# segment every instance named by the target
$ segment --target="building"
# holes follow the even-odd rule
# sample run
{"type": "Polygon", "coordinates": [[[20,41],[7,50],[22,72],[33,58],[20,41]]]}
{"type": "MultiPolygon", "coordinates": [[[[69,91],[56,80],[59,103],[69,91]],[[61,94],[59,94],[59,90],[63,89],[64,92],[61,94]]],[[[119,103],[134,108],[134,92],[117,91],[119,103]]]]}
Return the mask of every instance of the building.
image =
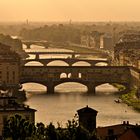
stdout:
{"type": "Polygon", "coordinates": [[[140,50],[140,41],[135,42],[131,41],[133,42],[121,42],[117,43],[114,49],[114,58],[116,62],[117,60],[120,64],[120,60],[122,59],[129,65],[127,62],[127,61],[131,62],[131,63],[136,61],[136,59],[139,60],[140,50]]]}
{"type": "Polygon", "coordinates": [[[91,47],[89,48],[95,48],[96,44],[94,37],[93,37],[89,34],[85,34],[87,35],[82,35],[81,38],[81,45],[84,47],[89,47],[87,48],[91,47]]]}
{"type": "Polygon", "coordinates": [[[140,127],[136,127],[134,128],[128,129],[117,139],[120,140],[140,140],[140,127]]]}
{"type": "Polygon", "coordinates": [[[80,125],[87,129],[88,130],[90,131],[88,132],[94,132],[92,131],[96,130],[96,117],[98,112],[95,110],[87,106],[83,108],[78,110],[77,113],[78,111],[79,121],[79,125],[80,125]]]}
{"type": "Polygon", "coordinates": [[[93,31],[89,33],[83,33],[81,37],[81,44],[83,47],[94,48],[100,48],[100,36],[103,34],[96,31],[93,31]]]}
{"type": "Polygon", "coordinates": [[[96,127],[96,117],[98,112],[95,110],[87,106],[83,108],[82,108],[77,111],[78,112],[79,120],[79,126],[81,126],[88,130],[92,135],[93,131],[96,135],[96,139],[97,138],[101,140],[139,140],[140,138],[140,126],[138,124],[134,125],[130,124],[129,121],[123,121],[123,123],[121,124],[112,125],[103,127],[96,127]]]}
{"type": "MultiPolygon", "coordinates": [[[[137,127],[136,125],[129,124],[129,123],[127,120],[125,123],[125,120],[122,124],[110,125],[112,126],[98,127],[97,130],[97,137],[102,140],[126,140],[121,138],[126,137],[128,138],[131,134],[132,135],[130,132],[126,133],[128,130],[133,129],[137,127]]],[[[132,139],[130,140],[134,140],[136,139],[132,139]]],[[[125,139],[128,140],[130,139],[125,139]]]]}
{"type": "Polygon", "coordinates": [[[20,69],[20,58],[18,54],[10,50],[11,48],[11,47],[0,43],[0,88],[8,87],[9,88],[18,87],[19,85],[20,69]]]}
{"type": "Polygon", "coordinates": [[[14,115],[17,114],[21,115],[24,118],[28,120],[33,123],[35,122],[35,114],[36,110],[34,109],[29,108],[29,106],[25,106],[24,104],[20,104],[16,102],[16,98],[15,97],[11,97],[11,96],[5,93],[3,95],[1,92],[0,97],[0,137],[2,134],[2,130],[5,122],[9,117],[14,115]]]}
{"type": "Polygon", "coordinates": [[[128,65],[130,66],[137,65],[133,63],[139,63],[136,61],[139,61],[140,49],[140,33],[136,33],[138,32],[134,33],[129,33],[125,34],[127,33],[122,34],[118,42],[118,44],[117,42],[114,48],[114,60],[120,64],[123,65],[128,65]],[[123,59],[123,63],[122,61],[123,59]]]}
{"type": "Polygon", "coordinates": [[[19,40],[16,36],[14,37],[15,36],[12,37],[9,35],[0,34],[0,41],[1,43],[6,45],[11,47],[10,48],[10,49],[15,52],[19,54],[22,58],[24,58],[28,57],[24,50],[22,48],[22,44],[21,40],[19,40]]]}
{"type": "Polygon", "coordinates": [[[100,36],[100,48],[108,50],[113,50],[113,39],[111,35],[104,34],[100,36]]]}

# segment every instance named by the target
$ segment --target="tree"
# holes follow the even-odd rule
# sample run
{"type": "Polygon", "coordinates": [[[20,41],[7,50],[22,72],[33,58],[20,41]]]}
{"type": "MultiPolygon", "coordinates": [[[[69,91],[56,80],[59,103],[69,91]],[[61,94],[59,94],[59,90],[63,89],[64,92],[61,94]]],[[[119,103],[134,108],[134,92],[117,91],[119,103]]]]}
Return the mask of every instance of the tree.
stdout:
{"type": "Polygon", "coordinates": [[[35,131],[35,127],[34,124],[33,124],[26,120],[22,118],[23,117],[17,114],[16,115],[11,117],[5,122],[3,130],[3,136],[5,139],[8,138],[12,138],[12,140],[26,140],[24,139],[33,135],[35,131]]]}

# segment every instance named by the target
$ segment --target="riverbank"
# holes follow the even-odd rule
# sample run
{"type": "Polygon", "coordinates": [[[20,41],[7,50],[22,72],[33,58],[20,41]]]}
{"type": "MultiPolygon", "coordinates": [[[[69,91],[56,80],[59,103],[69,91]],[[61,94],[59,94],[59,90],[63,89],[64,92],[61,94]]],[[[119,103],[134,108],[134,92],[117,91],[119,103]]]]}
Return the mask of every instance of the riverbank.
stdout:
{"type": "Polygon", "coordinates": [[[127,93],[120,96],[120,99],[129,106],[131,106],[136,110],[140,112],[140,98],[139,100],[137,96],[136,93],[137,95],[137,90],[136,89],[132,89],[131,91],[127,93]]]}
{"type": "Polygon", "coordinates": [[[125,87],[123,85],[115,84],[111,84],[115,87],[118,88],[118,89],[120,93],[121,94],[119,98],[121,99],[123,103],[127,104],[128,106],[132,106],[133,108],[139,112],[140,112],[140,100],[137,96],[137,90],[135,89],[130,90],[127,94],[125,91],[125,87]]]}

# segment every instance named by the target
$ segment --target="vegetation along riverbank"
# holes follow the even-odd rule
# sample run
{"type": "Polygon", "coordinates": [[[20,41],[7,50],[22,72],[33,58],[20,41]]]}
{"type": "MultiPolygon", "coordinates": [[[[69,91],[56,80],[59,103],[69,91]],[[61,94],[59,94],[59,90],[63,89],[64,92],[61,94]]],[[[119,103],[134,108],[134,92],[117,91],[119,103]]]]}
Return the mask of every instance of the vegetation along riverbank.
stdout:
{"type": "Polygon", "coordinates": [[[137,95],[137,89],[134,88],[129,91],[130,92],[124,93],[125,87],[121,85],[117,84],[113,84],[113,86],[118,88],[119,92],[122,93],[119,98],[121,99],[123,103],[125,103],[129,106],[131,106],[136,110],[140,112],[140,100],[137,95]]]}

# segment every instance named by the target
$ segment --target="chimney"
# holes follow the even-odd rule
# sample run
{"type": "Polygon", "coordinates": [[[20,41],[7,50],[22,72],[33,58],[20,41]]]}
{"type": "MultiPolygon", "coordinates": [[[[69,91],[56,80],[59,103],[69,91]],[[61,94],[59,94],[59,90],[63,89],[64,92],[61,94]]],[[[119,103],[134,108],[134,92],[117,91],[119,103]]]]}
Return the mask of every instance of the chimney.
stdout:
{"type": "Polygon", "coordinates": [[[123,122],[124,126],[126,123],[124,120],[123,122]]]}

